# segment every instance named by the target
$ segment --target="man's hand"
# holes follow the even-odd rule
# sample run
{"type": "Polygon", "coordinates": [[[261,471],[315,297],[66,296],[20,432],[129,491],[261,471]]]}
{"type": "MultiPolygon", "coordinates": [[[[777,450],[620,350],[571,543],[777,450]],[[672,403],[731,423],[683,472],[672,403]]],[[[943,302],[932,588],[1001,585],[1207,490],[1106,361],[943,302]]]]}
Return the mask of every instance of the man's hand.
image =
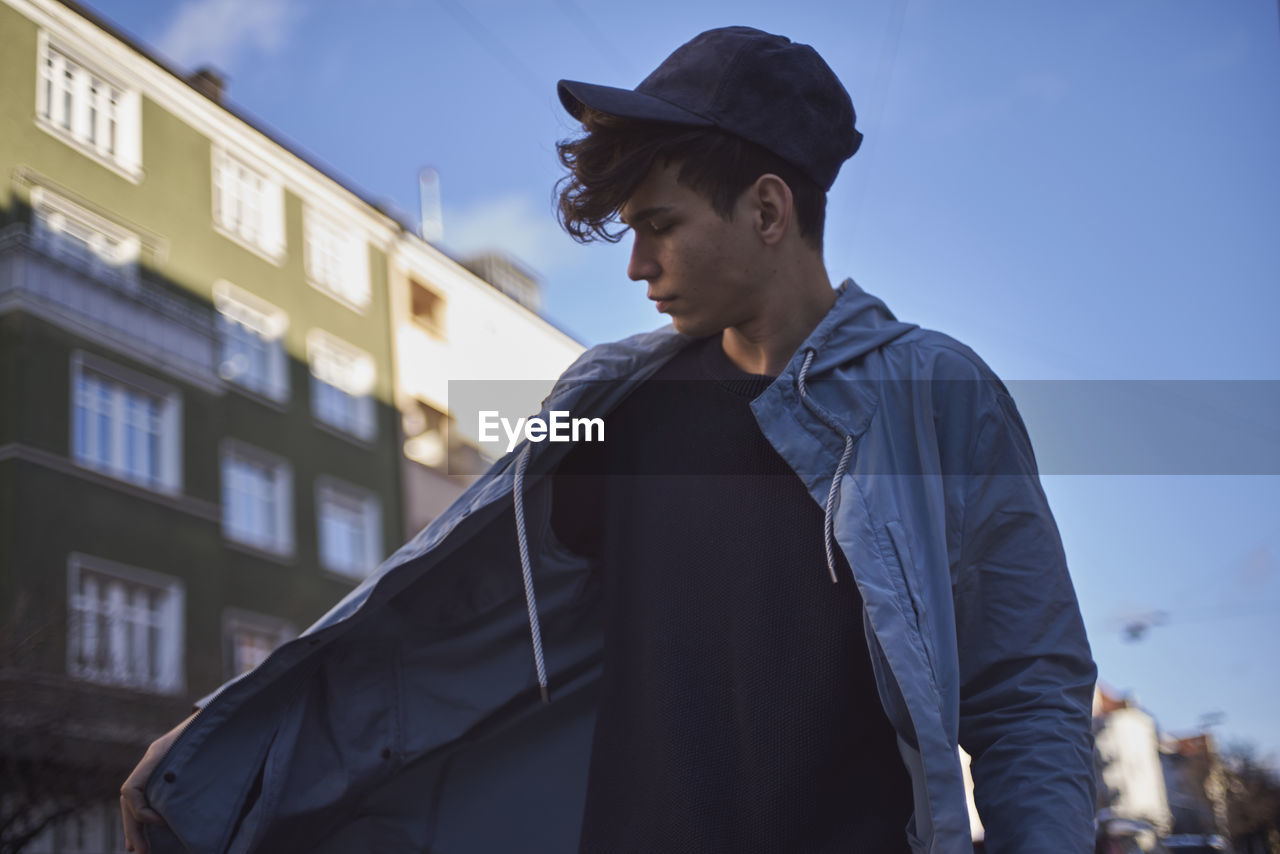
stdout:
{"type": "Polygon", "coordinates": [[[163,824],[161,817],[148,806],[145,796],[145,787],[152,773],[182,731],[196,714],[192,715],[151,744],[138,764],[123,784],[121,790],[121,809],[127,850],[139,854],[148,854],[148,848],[141,824],[163,824]]]}

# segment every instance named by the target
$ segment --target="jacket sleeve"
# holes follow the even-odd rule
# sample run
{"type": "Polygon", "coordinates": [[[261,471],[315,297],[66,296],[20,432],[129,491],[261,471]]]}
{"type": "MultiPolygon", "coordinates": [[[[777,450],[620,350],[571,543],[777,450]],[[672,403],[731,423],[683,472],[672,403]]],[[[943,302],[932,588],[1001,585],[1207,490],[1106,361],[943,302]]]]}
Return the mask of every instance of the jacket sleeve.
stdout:
{"type": "Polygon", "coordinates": [[[1043,491],[1026,429],[1006,388],[989,373],[968,391],[967,469],[958,481],[963,497],[959,559],[953,569],[960,679],[960,744],[971,754],[976,804],[986,832],[985,849],[992,854],[1023,852],[1092,852],[1094,843],[1095,784],[1090,709],[1096,672],[1066,562],[1060,536],[1043,491]]]}

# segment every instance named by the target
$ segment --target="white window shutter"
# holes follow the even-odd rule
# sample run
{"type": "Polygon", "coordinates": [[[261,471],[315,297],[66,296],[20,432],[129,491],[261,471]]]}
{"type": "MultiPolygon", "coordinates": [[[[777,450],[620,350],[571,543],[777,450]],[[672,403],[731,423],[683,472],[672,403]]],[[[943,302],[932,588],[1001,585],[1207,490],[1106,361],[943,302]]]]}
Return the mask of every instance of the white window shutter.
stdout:
{"type": "Polygon", "coordinates": [[[363,503],[364,516],[363,521],[366,533],[365,542],[366,546],[365,567],[366,574],[371,573],[377,566],[381,560],[383,552],[380,508],[378,500],[370,495],[363,503]]]}
{"type": "Polygon", "coordinates": [[[284,215],[284,199],[283,188],[277,183],[264,180],[262,196],[262,223],[265,234],[264,248],[269,254],[280,256],[285,253],[284,215]]]}
{"type": "Polygon", "coordinates": [[[277,519],[277,534],[280,551],[285,554],[293,554],[295,543],[293,524],[293,481],[292,472],[289,466],[282,463],[275,471],[275,482],[277,493],[276,509],[277,519]]]}
{"type": "Polygon", "coordinates": [[[372,440],[376,432],[376,408],[374,399],[372,394],[366,394],[356,399],[357,417],[356,432],[359,437],[366,440],[372,440]]]}

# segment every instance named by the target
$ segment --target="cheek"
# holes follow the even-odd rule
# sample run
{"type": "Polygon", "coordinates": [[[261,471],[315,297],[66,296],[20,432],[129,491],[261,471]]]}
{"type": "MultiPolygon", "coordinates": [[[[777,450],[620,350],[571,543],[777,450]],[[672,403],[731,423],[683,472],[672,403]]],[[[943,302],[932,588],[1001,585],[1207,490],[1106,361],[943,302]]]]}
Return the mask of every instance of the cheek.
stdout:
{"type": "Polygon", "coordinates": [[[731,253],[725,253],[722,248],[709,239],[698,243],[681,247],[674,260],[683,276],[687,278],[689,286],[700,291],[706,291],[712,283],[723,277],[726,270],[726,263],[731,261],[731,253]]]}

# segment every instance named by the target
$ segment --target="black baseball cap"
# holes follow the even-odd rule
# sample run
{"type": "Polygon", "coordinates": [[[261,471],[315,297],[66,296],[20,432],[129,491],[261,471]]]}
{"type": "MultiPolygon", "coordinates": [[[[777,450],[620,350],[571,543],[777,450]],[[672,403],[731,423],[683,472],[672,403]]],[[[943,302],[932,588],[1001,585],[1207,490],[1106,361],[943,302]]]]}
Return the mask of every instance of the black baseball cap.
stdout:
{"type": "Polygon", "coordinates": [[[633,90],[566,80],[558,82],[558,96],[569,114],[581,119],[584,106],[617,117],[695,127],[714,127],[759,145],[800,169],[826,191],[831,187],[843,162],[856,152],[862,140],[851,99],[836,75],[812,47],[749,27],[735,26],[709,30],[680,46],[633,90]]]}

